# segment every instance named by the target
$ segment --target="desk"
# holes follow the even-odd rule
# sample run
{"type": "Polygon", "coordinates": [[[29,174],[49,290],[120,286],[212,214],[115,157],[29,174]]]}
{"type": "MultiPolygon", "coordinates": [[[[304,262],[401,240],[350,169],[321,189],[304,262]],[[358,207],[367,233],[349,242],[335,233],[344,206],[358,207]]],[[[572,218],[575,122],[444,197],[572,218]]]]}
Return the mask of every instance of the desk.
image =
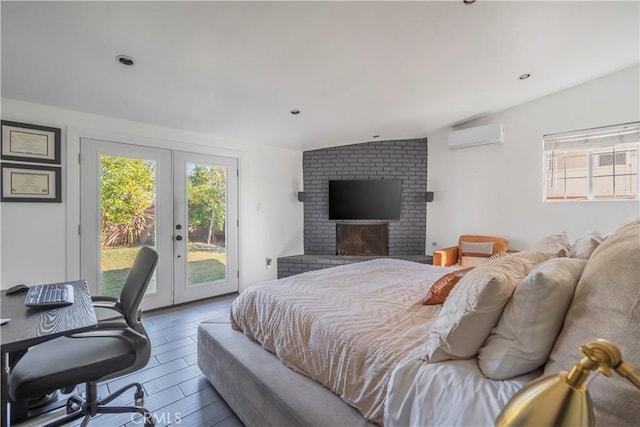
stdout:
{"type": "Polygon", "coordinates": [[[1,427],[6,427],[10,425],[10,411],[8,407],[8,383],[9,353],[23,351],[34,345],[65,335],[89,330],[97,325],[97,320],[86,281],[76,281],[71,283],[74,287],[74,303],[70,305],[48,310],[42,309],[28,309],[24,304],[25,293],[10,295],[6,295],[6,291],[1,292],[1,313],[3,318],[11,318],[10,322],[1,326],[0,333],[2,364],[1,409],[1,427]]]}

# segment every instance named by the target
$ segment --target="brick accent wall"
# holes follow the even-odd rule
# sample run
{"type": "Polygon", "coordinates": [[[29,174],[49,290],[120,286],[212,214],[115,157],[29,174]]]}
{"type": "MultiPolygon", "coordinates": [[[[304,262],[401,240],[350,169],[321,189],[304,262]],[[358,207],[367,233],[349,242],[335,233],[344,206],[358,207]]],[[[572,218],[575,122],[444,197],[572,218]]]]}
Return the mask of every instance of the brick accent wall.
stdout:
{"type": "Polygon", "coordinates": [[[336,221],[328,221],[328,180],[355,179],[389,179],[402,180],[402,194],[401,217],[399,221],[389,221],[389,255],[424,254],[426,241],[426,204],[424,194],[427,190],[427,138],[391,141],[378,141],[303,152],[304,193],[306,198],[304,204],[304,246],[305,254],[335,254],[336,221]]]}

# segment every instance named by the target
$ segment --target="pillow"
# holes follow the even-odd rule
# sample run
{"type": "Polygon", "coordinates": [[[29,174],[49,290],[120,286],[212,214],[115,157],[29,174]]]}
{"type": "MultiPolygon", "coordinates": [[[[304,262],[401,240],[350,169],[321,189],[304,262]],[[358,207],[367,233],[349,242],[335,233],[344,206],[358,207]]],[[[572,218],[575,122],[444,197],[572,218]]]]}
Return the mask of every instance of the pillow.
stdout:
{"type": "Polygon", "coordinates": [[[591,255],[598,245],[604,240],[600,233],[596,231],[591,232],[586,234],[577,239],[575,243],[571,247],[570,252],[570,256],[574,258],[585,259],[589,259],[591,255]]]}
{"type": "Polygon", "coordinates": [[[516,258],[520,258],[528,261],[532,263],[532,267],[553,258],[557,258],[554,254],[550,253],[539,252],[529,251],[519,251],[508,255],[511,257],[516,258]]]}
{"type": "Polygon", "coordinates": [[[504,307],[517,284],[535,264],[547,258],[547,254],[521,253],[508,256],[487,264],[480,265],[466,274],[453,289],[445,301],[427,336],[422,359],[432,363],[453,359],[466,359],[474,357],[499,319],[504,307]]]}
{"type": "MultiPolygon", "coordinates": [[[[545,374],[554,374],[560,371],[567,371],[584,356],[577,347],[595,338],[607,339],[618,346],[621,351],[623,360],[637,369],[640,365],[640,341],[638,337],[640,326],[640,247],[640,220],[636,220],[618,229],[599,245],[589,259],[575,291],[573,299],[564,321],[564,326],[557,339],[545,369],[545,374]]],[[[630,383],[621,378],[606,378],[600,375],[593,375],[589,389],[597,423],[602,426],[638,425],[638,390],[630,383]]]]}
{"type": "Polygon", "coordinates": [[[444,302],[451,291],[461,278],[468,272],[474,268],[472,266],[467,268],[461,269],[448,273],[441,277],[435,282],[434,282],[429,291],[422,301],[422,305],[433,305],[445,303],[444,302]]]}
{"type": "Polygon", "coordinates": [[[515,377],[535,370],[546,362],[554,342],[562,327],[565,315],[572,299],[575,288],[586,264],[586,260],[567,258],[554,258],[535,266],[517,287],[506,307],[498,324],[479,352],[479,366],[484,375],[495,380],[503,380],[515,377]]]}
{"type": "Polygon", "coordinates": [[[486,262],[489,257],[493,254],[494,242],[477,242],[461,241],[459,247],[461,257],[460,260],[460,265],[466,267],[474,267],[486,262]]]}
{"type": "Polygon", "coordinates": [[[558,257],[565,257],[570,255],[570,246],[566,230],[560,233],[544,237],[536,242],[531,248],[530,250],[534,252],[550,253],[558,257]]]}

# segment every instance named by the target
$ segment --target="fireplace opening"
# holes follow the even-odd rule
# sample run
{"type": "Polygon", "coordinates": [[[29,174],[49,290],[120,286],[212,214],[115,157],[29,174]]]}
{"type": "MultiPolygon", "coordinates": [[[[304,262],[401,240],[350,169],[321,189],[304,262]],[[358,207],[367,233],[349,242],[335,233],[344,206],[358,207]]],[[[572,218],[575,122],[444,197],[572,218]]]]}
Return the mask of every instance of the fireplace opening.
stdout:
{"type": "Polygon", "coordinates": [[[353,256],[389,256],[388,243],[389,223],[375,224],[339,224],[336,224],[336,255],[353,256]]]}

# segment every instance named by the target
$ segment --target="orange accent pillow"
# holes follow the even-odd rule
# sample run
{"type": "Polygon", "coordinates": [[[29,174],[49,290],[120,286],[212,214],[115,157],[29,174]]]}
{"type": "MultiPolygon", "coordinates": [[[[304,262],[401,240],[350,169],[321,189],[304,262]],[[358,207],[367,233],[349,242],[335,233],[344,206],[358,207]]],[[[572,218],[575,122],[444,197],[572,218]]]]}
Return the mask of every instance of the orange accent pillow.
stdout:
{"type": "Polygon", "coordinates": [[[451,291],[463,276],[475,267],[467,267],[469,268],[459,269],[446,274],[437,280],[432,286],[427,294],[422,301],[422,305],[432,305],[443,304],[451,291]]]}

